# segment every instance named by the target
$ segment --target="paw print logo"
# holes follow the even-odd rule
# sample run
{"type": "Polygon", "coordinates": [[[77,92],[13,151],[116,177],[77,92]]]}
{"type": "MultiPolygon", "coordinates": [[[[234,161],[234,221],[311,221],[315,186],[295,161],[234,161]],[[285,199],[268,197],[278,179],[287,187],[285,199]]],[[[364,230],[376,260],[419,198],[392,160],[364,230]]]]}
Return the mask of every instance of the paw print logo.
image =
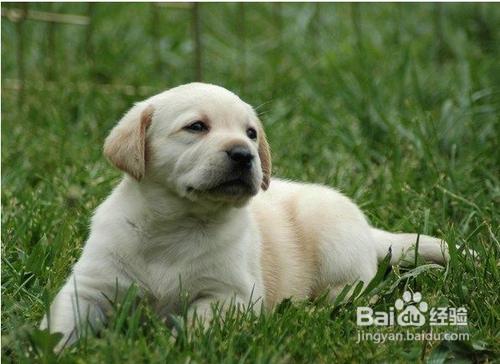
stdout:
{"type": "Polygon", "coordinates": [[[412,294],[411,292],[405,291],[401,299],[397,299],[395,303],[395,307],[397,311],[402,311],[397,314],[397,321],[398,325],[403,326],[421,326],[425,324],[426,319],[423,313],[428,312],[428,304],[424,301],[422,301],[422,296],[420,292],[416,292],[412,294]]]}

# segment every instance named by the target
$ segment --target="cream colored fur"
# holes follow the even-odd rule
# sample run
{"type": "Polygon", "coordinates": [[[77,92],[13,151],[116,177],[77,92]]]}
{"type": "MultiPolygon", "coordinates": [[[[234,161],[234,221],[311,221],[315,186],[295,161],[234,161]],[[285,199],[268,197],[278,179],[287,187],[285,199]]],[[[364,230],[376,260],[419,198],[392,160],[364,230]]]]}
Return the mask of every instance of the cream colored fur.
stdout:
{"type": "MultiPolygon", "coordinates": [[[[174,88],[135,105],[109,134],[104,147],[107,158],[125,173],[123,180],[97,209],[92,219],[91,232],[80,258],[67,281],[55,298],[41,326],[64,334],[58,349],[75,341],[83,324],[88,323],[96,327],[103,324],[110,309],[109,298],[121,299],[131,285],[135,283],[162,316],[178,312],[180,301],[180,287],[189,294],[190,314],[195,312],[209,321],[212,303],[246,305],[251,302],[271,308],[285,298],[304,299],[328,290],[333,298],[346,285],[362,281],[366,284],[375,276],[378,263],[392,247],[393,264],[410,251],[417,238],[417,234],[393,234],[371,227],[362,212],[351,200],[335,190],[325,186],[270,179],[271,163],[269,148],[261,124],[252,108],[226,89],[212,85],[195,83],[174,88]],[[218,187],[232,174],[226,151],[235,146],[244,147],[255,156],[245,187],[222,189],[218,187]],[[206,124],[210,130],[200,133],[186,130],[186,126],[198,120],[206,124]],[[257,141],[247,137],[248,127],[257,130],[257,141]]],[[[427,260],[443,263],[446,257],[446,245],[438,239],[420,234],[419,251],[427,260]]]]}

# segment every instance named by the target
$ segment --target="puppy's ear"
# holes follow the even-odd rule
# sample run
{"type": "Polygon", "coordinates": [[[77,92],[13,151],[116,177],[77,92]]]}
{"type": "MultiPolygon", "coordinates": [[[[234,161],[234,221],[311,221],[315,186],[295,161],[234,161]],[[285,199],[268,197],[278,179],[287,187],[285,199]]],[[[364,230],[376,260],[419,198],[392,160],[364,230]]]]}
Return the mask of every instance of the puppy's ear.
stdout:
{"type": "Polygon", "coordinates": [[[151,105],[138,104],[131,109],[119,122],[112,130],[106,139],[104,145],[104,154],[111,163],[119,169],[127,173],[139,181],[144,177],[146,160],[146,133],[147,129],[151,123],[154,109],[151,105]]]}
{"type": "Polygon", "coordinates": [[[267,141],[265,133],[261,122],[259,120],[258,131],[258,136],[259,140],[258,151],[262,169],[263,175],[263,179],[260,187],[264,190],[268,189],[270,182],[272,166],[271,155],[270,147],[267,141]]]}

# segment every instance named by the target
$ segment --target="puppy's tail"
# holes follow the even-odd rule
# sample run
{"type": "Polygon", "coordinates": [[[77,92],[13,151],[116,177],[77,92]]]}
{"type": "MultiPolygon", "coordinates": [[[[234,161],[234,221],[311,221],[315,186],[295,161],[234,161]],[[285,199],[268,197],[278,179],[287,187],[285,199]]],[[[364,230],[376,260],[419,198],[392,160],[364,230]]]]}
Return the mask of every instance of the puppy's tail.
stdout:
{"type": "Polygon", "coordinates": [[[406,233],[393,233],[371,227],[372,235],[377,245],[377,256],[379,261],[382,261],[390,250],[392,254],[391,260],[391,264],[403,263],[406,262],[410,263],[415,261],[415,254],[418,245],[418,255],[425,259],[426,261],[444,265],[449,259],[448,247],[445,241],[430,236],[406,233]]]}

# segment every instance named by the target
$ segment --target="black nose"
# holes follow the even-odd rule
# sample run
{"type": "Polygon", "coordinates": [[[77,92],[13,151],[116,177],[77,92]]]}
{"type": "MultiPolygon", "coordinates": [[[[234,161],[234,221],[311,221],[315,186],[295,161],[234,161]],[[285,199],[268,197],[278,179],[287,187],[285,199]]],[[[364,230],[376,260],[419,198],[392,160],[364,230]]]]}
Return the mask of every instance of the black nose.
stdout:
{"type": "Polygon", "coordinates": [[[251,163],[254,157],[254,156],[247,148],[240,146],[236,146],[231,149],[226,151],[227,154],[232,161],[240,167],[249,168],[251,167],[251,163]]]}

